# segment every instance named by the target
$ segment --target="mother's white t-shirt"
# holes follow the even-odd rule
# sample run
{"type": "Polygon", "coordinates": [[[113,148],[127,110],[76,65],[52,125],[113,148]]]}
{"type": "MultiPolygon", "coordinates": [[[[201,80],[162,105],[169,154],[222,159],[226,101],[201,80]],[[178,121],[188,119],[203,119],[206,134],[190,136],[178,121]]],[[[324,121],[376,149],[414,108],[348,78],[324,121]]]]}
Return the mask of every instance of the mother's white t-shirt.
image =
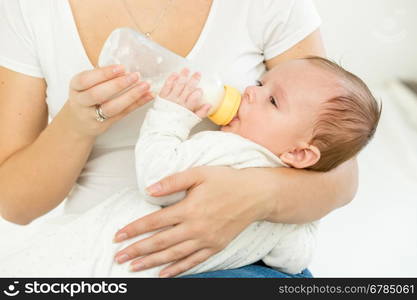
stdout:
{"type": "MultiPolygon", "coordinates": [[[[242,92],[247,85],[252,85],[265,71],[264,61],[279,55],[303,39],[319,27],[320,19],[311,0],[213,0],[209,15],[198,40],[187,58],[214,70],[221,75],[224,83],[236,87],[242,92]]],[[[79,36],[68,0],[0,0],[0,65],[17,72],[36,77],[44,78],[47,83],[47,101],[50,119],[54,118],[67,100],[69,82],[76,73],[93,68],[87,56],[79,36]]],[[[134,148],[145,113],[151,103],[147,103],[114,125],[97,139],[89,159],[75,185],[65,201],[65,211],[71,213],[80,213],[90,208],[113,193],[127,186],[136,184],[136,176],[134,166],[134,148]]],[[[204,120],[193,132],[218,128],[208,120],[204,120]]]]}

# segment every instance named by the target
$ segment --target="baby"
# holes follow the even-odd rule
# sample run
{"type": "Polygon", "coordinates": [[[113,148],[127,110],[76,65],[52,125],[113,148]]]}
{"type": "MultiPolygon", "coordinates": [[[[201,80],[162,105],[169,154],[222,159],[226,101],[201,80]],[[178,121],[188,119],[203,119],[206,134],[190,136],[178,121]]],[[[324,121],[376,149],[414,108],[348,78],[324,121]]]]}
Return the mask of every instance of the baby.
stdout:
{"type": "MultiPolygon", "coordinates": [[[[367,87],[359,78],[324,58],[312,57],[284,62],[264,74],[257,86],[246,88],[236,117],[219,131],[201,131],[189,137],[190,130],[208,115],[209,106],[201,104],[202,92],[198,87],[200,74],[194,74],[190,77],[187,70],[170,76],[145,117],[135,149],[138,186],[130,186],[113,195],[61,229],[55,229],[29,241],[26,249],[22,249],[0,262],[0,275],[11,277],[157,277],[164,265],[137,272],[130,272],[128,263],[119,264],[114,261],[114,254],[135,242],[154,233],[138,236],[116,244],[110,242],[117,230],[132,221],[183,199],[185,191],[162,197],[150,197],[145,188],[169,175],[197,166],[228,166],[239,169],[253,167],[291,167],[322,171],[328,171],[357,154],[372,138],[379,120],[381,110],[367,87]]],[[[251,224],[224,249],[181,275],[241,267],[262,259],[265,264],[287,273],[299,273],[309,265],[315,245],[317,222],[305,224],[282,224],[259,221],[251,224]]]]}
{"type": "MultiPolygon", "coordinates": [[[[189,78],[188,70],[183,70],[179,75],[173,74],[168,78],[153,106],[147,113],[135,150],[137,175],[139,189],[147,202],[162,206],[170,205],[184,198],[186,192],[160,197],[152,197],[146,194],[145,188],[166,176],[193,167],[203,165],[225,165],[240,169],[250,167],[287,167],[302,168],[317,171],[328,171],[356,155],[372,138],[378,123],[381,110],[367,86],[357,77],[329,60],[317,56],[304,59],[297,59],[282,63],[265,74],[256,86],[247,87],[237,114],[233,120],[219,131],[202,131],[189,138],[189,131],[206,116],[210,106],[201,103],[202,91],[197,87],[200,76],[197,72],[189,78]]],[[[236,268],[261,259],[268,265],[288,273],[298,273],[309,265],[314,246],[316,223],[297,225],[256,222],[247,228],[222,251],[193,269],[188,273],[198,273],[217,269],[236,268]]]]}

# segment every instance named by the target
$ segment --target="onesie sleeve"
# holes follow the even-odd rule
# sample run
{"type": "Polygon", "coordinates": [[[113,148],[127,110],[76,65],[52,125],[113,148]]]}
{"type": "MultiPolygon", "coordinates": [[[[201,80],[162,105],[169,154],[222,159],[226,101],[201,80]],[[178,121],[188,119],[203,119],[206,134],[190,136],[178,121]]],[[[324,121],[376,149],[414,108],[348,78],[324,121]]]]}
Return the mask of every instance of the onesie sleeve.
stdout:
{"type": "Polygon", "coordinates": [[[154,105],[148,110],[141,128],[139,137],[135,147],[135,161],[136,167],[138,188],[148,202],[158,205],[170,205],[184,198],[185,193],[181,192],[161,197],[152,197],[148,195],[145,190],[148,186],[167,176],[184,170],[192,166],[196,159],[196,156],[200,155],[205,146],[188,138],[191,129],[202,120],[197,115],[182,106],[159,97],[154,100],[154,105]]]}
{"type": "Polygon", "coordinates": [[[263,53],[265,60],[268,60],[286,51],[301,41],[318,28],[321,24],[321,20],[319,16],[312,0],[265,0],[263,1],[253,1],[253,6],[254,16],[253,21],[249,20],[250,23],[249,28],[252,37],[263,53]],[[259,21],[255,24],[255,20],[259,21]]]}
{"type": "Polygon", "coordinates": [[[11,70],[35,77],[43,78],[44,77],[40,66],[35,46],[33,33],[26,18],[22,8],[22,0],[0,0],[0,39],[1,43],[0,50],[0,66],[7,68],[11,70]]]}

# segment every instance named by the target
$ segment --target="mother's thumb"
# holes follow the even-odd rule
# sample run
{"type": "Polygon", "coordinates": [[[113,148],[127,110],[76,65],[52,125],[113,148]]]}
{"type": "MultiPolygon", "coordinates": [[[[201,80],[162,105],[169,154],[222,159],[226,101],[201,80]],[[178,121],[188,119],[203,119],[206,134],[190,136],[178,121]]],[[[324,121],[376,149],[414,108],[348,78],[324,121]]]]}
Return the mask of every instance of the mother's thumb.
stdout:
{"type": "Polygon", "coordinates": [[[194,167],[193,168],[168,176],[146,188],[146,191],[152,196],[162,196],[170,194],[181,191],[187,190],[192,187],[199,182],[199,177],[194,167]]]}

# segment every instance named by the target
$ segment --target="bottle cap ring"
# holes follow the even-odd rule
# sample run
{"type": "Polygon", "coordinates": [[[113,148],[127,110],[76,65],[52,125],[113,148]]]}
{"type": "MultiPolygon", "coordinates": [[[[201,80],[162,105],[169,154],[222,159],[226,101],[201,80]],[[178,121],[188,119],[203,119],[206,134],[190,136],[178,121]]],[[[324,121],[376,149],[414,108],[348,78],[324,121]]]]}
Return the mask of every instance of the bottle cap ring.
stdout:
{"type": "Polygon", "coordinates": [[[225,85],[225,94],[220,106],[213,114],[208,117],[211,121],[218,125],[226,125],[231,122],[238,110],[241,102],[241,96],[239,91],[231,86],[225,85]]]}

